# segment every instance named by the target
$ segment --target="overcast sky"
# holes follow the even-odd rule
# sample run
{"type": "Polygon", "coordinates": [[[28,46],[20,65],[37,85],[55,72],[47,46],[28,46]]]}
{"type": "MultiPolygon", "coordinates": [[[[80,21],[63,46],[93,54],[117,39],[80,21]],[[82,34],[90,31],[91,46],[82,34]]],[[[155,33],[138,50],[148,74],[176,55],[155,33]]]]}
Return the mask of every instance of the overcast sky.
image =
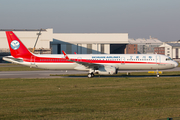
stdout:
{"type": "Polygon", "coordinates": [[[0,0],[0,29],[38,29],[42,28],[44,29],[49,28],[53,28],[54,33],[128,33],[130,38],[149,38],[150,35],[157,38],[162,41],[175,41],[180,40],[180,0],[0,0]]]}

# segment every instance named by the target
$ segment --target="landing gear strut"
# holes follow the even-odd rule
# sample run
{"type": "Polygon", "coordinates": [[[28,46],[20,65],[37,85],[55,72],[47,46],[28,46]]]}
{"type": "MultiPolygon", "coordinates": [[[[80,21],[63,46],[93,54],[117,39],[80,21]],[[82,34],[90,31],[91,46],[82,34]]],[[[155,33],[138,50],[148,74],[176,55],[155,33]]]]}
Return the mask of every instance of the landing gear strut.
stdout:
{"type": "Polygon", "coordinates": [[[156,74],[157,72],[157,77],[159,77],[159,71],[157,69],[156,74]]]}
{"type": "Polygon", "coordinates": [[[88,73],[87,77],[90,78],[94,77],[94,73],[92,72],[93,73],[88,73]]]}
{"type": "Polygon", "coordinates": [[[157,74],[157,77],[159,77],[159,74],[157,74]]]}

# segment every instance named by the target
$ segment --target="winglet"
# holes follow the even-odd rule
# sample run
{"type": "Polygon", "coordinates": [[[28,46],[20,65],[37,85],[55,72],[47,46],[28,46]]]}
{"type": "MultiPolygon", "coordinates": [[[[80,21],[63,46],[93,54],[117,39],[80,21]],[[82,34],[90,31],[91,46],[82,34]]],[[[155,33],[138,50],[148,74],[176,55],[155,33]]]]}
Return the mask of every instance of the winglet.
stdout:
{"type": "Polygon", "coordinates": [[[63,53],[66,60],[70,60],[66,53],[62,50],[63,53]]]}

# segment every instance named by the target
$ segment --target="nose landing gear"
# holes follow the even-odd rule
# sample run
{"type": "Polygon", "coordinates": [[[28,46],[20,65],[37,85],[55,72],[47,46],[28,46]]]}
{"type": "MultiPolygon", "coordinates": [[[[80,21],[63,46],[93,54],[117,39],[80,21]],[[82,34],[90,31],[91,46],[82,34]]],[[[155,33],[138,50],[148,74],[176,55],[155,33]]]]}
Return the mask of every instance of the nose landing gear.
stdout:
{"type": "Polygon", "coordinates": [[[158,79],[159,76],[159,71],[157,69],[156,73],[158,79]]]}

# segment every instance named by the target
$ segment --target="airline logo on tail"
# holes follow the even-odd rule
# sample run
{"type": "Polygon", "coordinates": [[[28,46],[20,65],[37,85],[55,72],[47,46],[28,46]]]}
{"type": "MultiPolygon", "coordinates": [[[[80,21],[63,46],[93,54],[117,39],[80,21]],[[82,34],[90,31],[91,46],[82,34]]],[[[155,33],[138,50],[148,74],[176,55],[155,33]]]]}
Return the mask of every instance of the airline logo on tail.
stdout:
{"type": "Polygon", "coordinates": [[[11,43],[11,47],[13,50],[17,50],[20,46],[20,44],[17,40],[13,40],[11,43]]]}

